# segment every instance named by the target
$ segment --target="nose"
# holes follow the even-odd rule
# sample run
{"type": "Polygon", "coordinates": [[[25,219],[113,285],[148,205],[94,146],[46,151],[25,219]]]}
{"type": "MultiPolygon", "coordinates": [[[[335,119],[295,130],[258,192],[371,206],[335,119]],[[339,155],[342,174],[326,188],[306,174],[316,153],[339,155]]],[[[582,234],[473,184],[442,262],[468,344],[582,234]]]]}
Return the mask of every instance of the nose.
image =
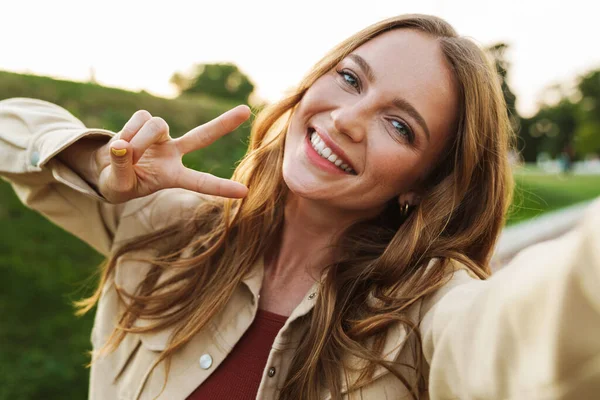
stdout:
{"type": "Polygon", "coordinates": [[[359,102],[352,105],[346,105],[340,106],[331,111],[330,115],[335,129],[340,133],[345,135],[355,142],[360,142],[364,139],[366,132],[366,128],[367,118],[359,102]]]}

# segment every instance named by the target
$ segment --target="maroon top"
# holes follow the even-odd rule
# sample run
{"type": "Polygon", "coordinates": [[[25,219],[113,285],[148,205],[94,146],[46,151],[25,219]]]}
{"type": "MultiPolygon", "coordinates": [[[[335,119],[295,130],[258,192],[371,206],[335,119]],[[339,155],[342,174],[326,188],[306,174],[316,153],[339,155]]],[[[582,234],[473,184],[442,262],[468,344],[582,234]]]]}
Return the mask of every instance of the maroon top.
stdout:
{"type": "Polygon", "coordinates": [[[255,399],[273,342],[277,334],[284,324],[288,317],[272,313],[265,310],[258,309],[255,319],[251,325],[229,354],[211,375],[189,396],[186,400],[200,400],[205,399],[218,400],[222,399],[251,400],[255,399]]]}

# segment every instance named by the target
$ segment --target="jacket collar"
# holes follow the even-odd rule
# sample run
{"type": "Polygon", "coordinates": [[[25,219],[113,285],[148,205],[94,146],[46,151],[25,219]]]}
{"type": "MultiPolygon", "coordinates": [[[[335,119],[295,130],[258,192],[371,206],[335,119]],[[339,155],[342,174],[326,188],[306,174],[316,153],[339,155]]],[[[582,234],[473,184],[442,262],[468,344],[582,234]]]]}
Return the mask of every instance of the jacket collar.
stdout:
{"type": "MultiPolygon", "coordinates": [[[[164,329],[160,331],[145,333],[139,335],[142,343],[148,349],[159,352],[165,350],[168,346],[170,340],[175,330],[175,326],[164,329]]],[[[245,290],[248,290],[252,296],[252,300],[254,304],[258,304],[259,295],[264,274],[264,265],[263,258],[259,257],[252,268],[249,276],[243,279],[242,282],[245,290]]],[[[123,270],[131,270],[129,265],[125,268],[118,268],[116,274],[117,276],[115,280],[118,282],[127,282],[127,285],[122,285],[128,292],[132,292],[136,288],[130,283],[131,280],[123,270]]],[[[153,322],[145,319],[141,318],[134,323],[134,327],[143,327],[148,326],[153,322]]],[[[159,280],[160,282],[167,278],[169,274],[163,274],[159,280]]],[[[144,271],[141,276],[146,276],[144,271]]],[[[140,273],[138,269],[136,275],[140,273]]]]}

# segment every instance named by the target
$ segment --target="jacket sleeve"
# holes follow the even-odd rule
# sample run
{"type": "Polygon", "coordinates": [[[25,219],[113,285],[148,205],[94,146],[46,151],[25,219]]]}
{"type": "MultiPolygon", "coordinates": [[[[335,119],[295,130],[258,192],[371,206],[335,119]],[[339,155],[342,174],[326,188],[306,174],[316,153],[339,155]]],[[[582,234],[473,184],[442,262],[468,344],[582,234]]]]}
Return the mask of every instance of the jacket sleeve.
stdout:
{"type": "Polygon", "coordinates": [[[600,397],[600,201],[596,201],[590,208],[576,229],[557,239],[533,246],[523,251],[509,264],[487,281],[476,281],[467,277],[464,271],[457,273],[448,286],[430,298],[421,325],[424,355],[430,367],[429,386],[431,399],[589,399],[600,397]]]}
{"type": "Polygon", "coordinates": [[[77,141],[85,137],[95,137],[107,141],[116,134],[106,130],[86,128],[83,123],[61,107],[41,100],[22,98],[14,98],[0,101],[0,176],[11,184],[20,200],[28,207],[37,211],[53,222],[86,242],[102,254],[107,255],[110,251],[121,216],[135,207],[141,207],[149,199],[136,199],[129,202],[117,205],[109,203],[84,180],[55,157],[58,153],[77,141]]]}

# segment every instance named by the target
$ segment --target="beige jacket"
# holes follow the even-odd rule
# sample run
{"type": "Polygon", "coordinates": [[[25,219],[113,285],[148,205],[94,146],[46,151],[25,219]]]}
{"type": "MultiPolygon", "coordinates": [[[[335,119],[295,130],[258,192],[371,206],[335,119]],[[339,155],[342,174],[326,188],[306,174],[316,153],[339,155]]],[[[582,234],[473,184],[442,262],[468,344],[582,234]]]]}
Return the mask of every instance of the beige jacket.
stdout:
{"type": "MultiPolygon", "coordinates": [[[[488,281],[477,281],[463,269],[457,269],[448,284],[432,296],[411,307],[410,316],[420,323],[431,399],[600,399],[600,202],[595,202],[579,228],[556,240],[535,246],[523,252],[510,264],[488,281]]],[[[11,184],[22,202],[106,255],[126,240],[157,229],[187,215],[201,199],[196,193],[176,189],[166,190],[119,205],[109,204],[82,179],[53,156],[84,136],[97,135],[110,139],[115,133],[97,129],[89,129],[64,109],[43,101],[19,98],[0,101],[0,175],[11,184]]],[[[239,287],[224,311],[174,357],[168,382],[159,399],[183,400],[216,369],[250,325],[255,315],[264,266],[259,261],[255,268],[256,273],[239,287]]],[[[129,335],[115,352],[99,360],[91,367],[89,399],[152,399],[161,391],[165,370],[160,367],[149,373],[150,366],[167,344],[170,331],[155,334],[129,335]]],[[[295,346],[306,329],[306,320],[300,317],[310,313],[319,290],[316,285],[305,295],[275,339],[260,385],[258,399],[274,399],[287,373],[295,346]]],[[[120,259],[114,278],[105,286],[97,311],[91,340],[94,349],[100,348],[111,331],[122,306],[116,297],[115,284],[131,290],[140,279],[147,265],[120,259]]],[[[409,393],[394,376],[379,368],[372,380],[358,390],[345,394],[345,398],[374,399],[409,399],[409,393]]],[[[413,342],[408,343],[405,329],[396,325],[389,331],[386,349],[387,359],[411,362],[413,342]]]]}

